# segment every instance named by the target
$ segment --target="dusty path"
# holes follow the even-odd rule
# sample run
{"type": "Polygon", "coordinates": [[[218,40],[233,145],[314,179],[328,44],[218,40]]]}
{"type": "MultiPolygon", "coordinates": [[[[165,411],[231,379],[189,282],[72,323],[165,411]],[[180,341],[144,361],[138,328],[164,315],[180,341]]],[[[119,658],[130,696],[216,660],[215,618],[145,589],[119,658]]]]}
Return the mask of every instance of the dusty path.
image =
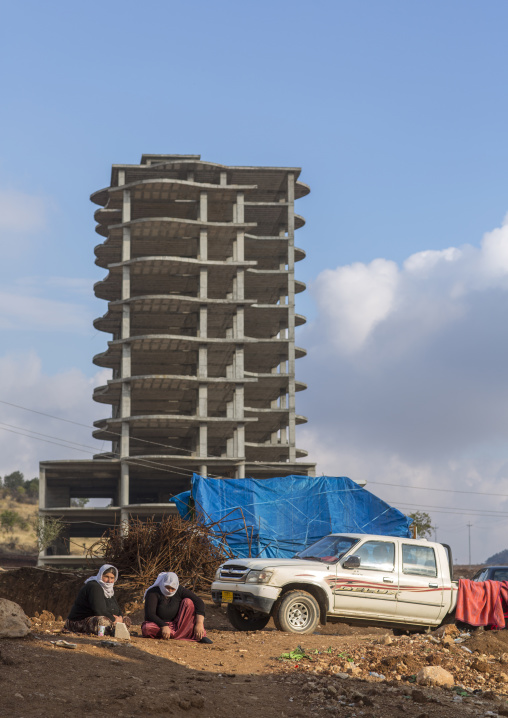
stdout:
{"type": "Polygon", "coordinates": [[[485,634],[456,645],[453,635],[392,638],[391,634],[379,629],[355,629],[342,625],[329,626],[315,635],[298,638],[271,628],[256,633],[232,631],[222,612],[209,606],[207,620],[212,646],[181,642],[150,641],[134,635],[130,642],[117,642],[109,648],[103,639],[60,633],[64,625],[47,613],[34,622],[33,633],[25,639],[0,641],[0,718],[100,718],[106,715],[127,718],[146,716],[199,716],[214,718],[295,718],[311,716],[390,718],[403,715],[423,718],[508,715],[508,685],[501,676],[508,667],[508,637],[505,632],[485,634]],[[423,665],[441,665],[452,672],[457,684],[454,690],[422,688],[414,684],[414,675],[423,665]],[[309,658],[280,660],[282,654],[295,650],[300,641],[309,658]],[[75,650],[54,647],[50,642],[62,637],[79,645],[75,650]]]}

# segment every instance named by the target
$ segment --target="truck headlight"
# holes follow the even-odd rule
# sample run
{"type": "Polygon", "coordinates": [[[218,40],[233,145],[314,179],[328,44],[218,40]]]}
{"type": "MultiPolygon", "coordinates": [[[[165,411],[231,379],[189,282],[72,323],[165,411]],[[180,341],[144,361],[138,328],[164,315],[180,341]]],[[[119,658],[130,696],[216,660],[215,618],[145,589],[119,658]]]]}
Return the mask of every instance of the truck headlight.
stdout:
{"type": "Polygon", "coordinates": [[[251,570],[248,574],[246,578],[246,583],[268,583],[273,573],[272,571],[262,570],[261,571],[257,570],[251,570]]]}
{"type": "Polygon", "coordinates": [[[220,574],[222,567],[223,566],[220,566],[215,573],[214,580],[215,581],[221,580],[220,579],[220,574]]]}

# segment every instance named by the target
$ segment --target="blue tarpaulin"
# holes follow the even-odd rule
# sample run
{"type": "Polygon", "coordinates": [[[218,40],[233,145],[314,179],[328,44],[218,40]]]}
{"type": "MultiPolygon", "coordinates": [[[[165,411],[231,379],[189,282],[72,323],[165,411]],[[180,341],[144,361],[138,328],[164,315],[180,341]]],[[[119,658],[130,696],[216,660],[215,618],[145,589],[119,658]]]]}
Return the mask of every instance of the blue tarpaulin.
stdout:
{"type": "Polygon", "coordinates": [[[329,533],[339,532],[376,534],[409,537],[412,520],[347,477],[322,477],[292,476],[269,479],[219,479],[207,478],[193,474],[190,492],[184,492],[172,498],[181,516],[188,518],[193,510],[206,524],[219,522],[220,532],[228,533],[227,543],[236,557],[252,556],[275,557],[290,557],[329,533]]]}

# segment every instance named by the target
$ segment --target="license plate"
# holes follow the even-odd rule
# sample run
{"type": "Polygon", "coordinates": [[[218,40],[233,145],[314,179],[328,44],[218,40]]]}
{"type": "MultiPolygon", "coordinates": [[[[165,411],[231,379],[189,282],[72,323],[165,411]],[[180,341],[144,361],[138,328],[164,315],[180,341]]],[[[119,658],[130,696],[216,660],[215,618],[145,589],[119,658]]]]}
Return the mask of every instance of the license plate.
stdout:
{"type": "Polygon", "coordinates": [[[226,603],[232,603],[233,601],[233,592],[227,591],[222,591],[222,601],[226,603]]]}

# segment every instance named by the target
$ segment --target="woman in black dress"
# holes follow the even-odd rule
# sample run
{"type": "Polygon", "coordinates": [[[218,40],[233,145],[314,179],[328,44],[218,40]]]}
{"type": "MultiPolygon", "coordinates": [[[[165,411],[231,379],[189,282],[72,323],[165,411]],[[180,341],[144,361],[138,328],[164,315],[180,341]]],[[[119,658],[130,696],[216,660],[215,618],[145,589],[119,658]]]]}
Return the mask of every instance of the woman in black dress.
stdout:
{"type": "Polygon", "coordinates": [[[202,643],[213,643],[206,635],[204,627],[205,606],[203,601],[193,592],[179,585],[179,580],[176,574],[172,572],[162,572],[144,594],[145,606],[145,620],[141,627],[143,636],[149,638],[157,638],[196,641],[202,643]]]}
{"type": "Polygon", "coordinates": [[[128,627],[132,624],[128,617],[122,617],[120,609],[114,595],[114,584],[118,577],[118,571],[113,565],[105,564],[100,569],[96,575],[87,579],[78,594],[63,628],[69,631],[80,633],[98,634],[100,626],[105,627],[105,633],[112,634],[115,623],[124,623],[128,627]]]}

